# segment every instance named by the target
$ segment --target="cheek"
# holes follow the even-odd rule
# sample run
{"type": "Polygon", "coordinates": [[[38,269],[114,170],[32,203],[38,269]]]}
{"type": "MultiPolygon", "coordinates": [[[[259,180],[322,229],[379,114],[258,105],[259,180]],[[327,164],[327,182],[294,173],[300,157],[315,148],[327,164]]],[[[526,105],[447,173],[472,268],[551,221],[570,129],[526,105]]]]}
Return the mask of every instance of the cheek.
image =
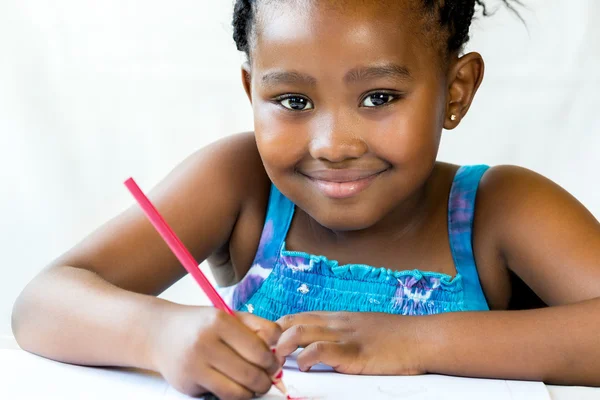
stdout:
{"type": "Polygon", "coordinates": [[[269,104],[262,104],[254,106],[254,126],[257,145],[266,169],[270,176],[273,174],[277,174],[279,170],[289,170],[293,168],[306,152],[307,145],[306,140],[308,133],[306,123],[300,120],[293,120],[287,117],[273,105],[269,104]]]}
{"type": "Polygon", "coordinates": [[[431,164],[436,160],[441,134],[443,121],[439,116],[441,111],[439,97],[425,93],[416,93],[409,99],[402,100],[398,105],[401,109],[391,114],[389,118],[382,120],[378,123],[379,127],[376,131],[376,139],[372,143],[372,149],[383,158],[400,167],[413,165],[417,163],[431,164]]]}

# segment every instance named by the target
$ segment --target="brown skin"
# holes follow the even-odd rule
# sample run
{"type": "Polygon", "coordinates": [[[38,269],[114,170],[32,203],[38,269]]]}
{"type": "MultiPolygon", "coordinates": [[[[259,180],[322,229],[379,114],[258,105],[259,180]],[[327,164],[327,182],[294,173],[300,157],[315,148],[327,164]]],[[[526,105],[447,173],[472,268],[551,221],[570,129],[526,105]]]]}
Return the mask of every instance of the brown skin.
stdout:
{"type": "MultiPolygon", "coordinates": [[[[192,395],[211,390],[222,398],[245,398],[269,388],[269,378],[280,366],[268,347],[278,342],[278,355],[287,355],[300,346],[307,346],[298,359],[305,370],[320,360],[345,373],[382,374],[414,374],[428,372],[470,376],[543,380],[547,382],[600,386],[600,341],[600,224],[580,203],[552,182],[520,167],[491,167],[482,180],[477,200],[473,241],[480,280],[491,311],[415,317],[363,313],[308,313],[282,318],[279,325],[242,313],[242,322],[209,308],[177,305],[154,297],[183,276],[185,272],[136,206],[123,213],[56,260],[26,287],[15,304],[12,323],[16,339],[24,349],[53,359],[87,365],[135,366],[160,371],[175,388],[192,395]],[[506,311],[510,301],[520,294],[514,293],[510,273],[517,276],[551,307],[537,310],[506,311]]],[[[254,108],[255,133],[230,136],[194,154],[165,179],[149,196],[198,261],[207,258],[220,285],[237,283],[247,273],[257,249],[265,215],[271,179],[298,206],[287,239],[287,248],[324,255],[341,263],[361,263],[399,270],[415,267],[455,275],[447,231],[447,199],[456,166],[435,162],[442,128],[453,129],[466,114],[483,76],[483,61],[478,53],[452,57],[442,70],[439,50],[424,44],[414,11],[398,2],[367,2],[346,0],[341,8],[322,6],[322,1],[297,10],[298,2],[278,6],[276,19],[269,18],[274,10],[265,6],[258,24],[251,62],[243,67],[243,82],[254,108]],[[336,200],[323,196],[305,175],[350,168],[380,173],[369,188],[354,197],[336,200]],[[274,97],[287,93],[301,95],[315,107],[301,112],[288,110],[274,97]],[[270,72],[295,72],[310,76],[313,84],[277,80],[267,85],[263,77],[270,72]],[[364,67],[398,64],[410,72],[410,77],[378,73],[365,80],[364,67]],[[381,90],[401,97],[380,108],[366,108],[365,96],[381,90]]]]}
{"type": "MultiPolygon", "coordinates": [[[[13,332],[22,349],[60,361],[85,365],[138,367],[158,371],[177,389],[187,394],[196,395],[210,391],[224,399],[246,399],[270,389],[270,378],[281,366],[269,348],[277,343],[281,331],[275,323],[243,313],[236,319],[211,307],[196,307],[179,305],[154,297],[184,276],[185,272],[138,207],[132,207],[101,228],[56,260],[29,284],[16,301],[13,312],[13,332]]],[[[263,223],[268,184],[264,174],[238,174],[244,165],[259,166],[260,160],[253,144],[253,137],[245,135],[218,142],[193,155],[172,172],[149,196],[158,209],[198,260],[209,259],[219,280],[231,279],[229,262],[249,264],[258,241],[245,241],[240,235],[244,232],[260,232],[263,223]],[[229,248],[232,257],[223,257],[229,248]]]]}

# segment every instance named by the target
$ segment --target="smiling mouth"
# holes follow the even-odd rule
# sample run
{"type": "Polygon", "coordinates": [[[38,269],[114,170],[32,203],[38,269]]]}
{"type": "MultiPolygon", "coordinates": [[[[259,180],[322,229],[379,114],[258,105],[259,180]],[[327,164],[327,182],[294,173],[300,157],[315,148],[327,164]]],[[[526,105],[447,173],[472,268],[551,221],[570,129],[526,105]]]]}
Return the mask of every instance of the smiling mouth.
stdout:
{"type": "Polygon", "coordinates": [[[321,193],[327,197],[335,199],[340,199],[349,198],[359,194],[368,188],[376,178],[389,169],[383,169],[385,170],[373,171],[347,170],[328,170],[318,171],[308,174],[302,174],[310,180],[321,193]]]}

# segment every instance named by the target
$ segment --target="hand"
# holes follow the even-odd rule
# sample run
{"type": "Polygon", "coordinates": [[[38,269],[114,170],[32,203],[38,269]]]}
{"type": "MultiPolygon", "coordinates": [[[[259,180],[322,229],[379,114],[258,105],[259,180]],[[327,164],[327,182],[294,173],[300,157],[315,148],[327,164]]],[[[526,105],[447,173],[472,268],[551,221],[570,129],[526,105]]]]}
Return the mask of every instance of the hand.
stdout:
{"type": "Polygon", "coordinates": [[[197,307],[174,305],[163,311],[161,319],[151,336],[153,365],[175,389],[188,395],[195,396],[211,392],[223,400],[230,399],[250,399],[256,394],[263,394],[269,391],[271,384],[271,377],[282,367],[270,348],[275,345],[281,333],[280,328],[274,323],[246,313],[238,313],[236,318],[212,307],[197,307]]]}
{"type": "Polygon", "coordinates": [[[321,363],[331,366],[338,372],[348,374],[383,375],[418,375],[426,372],[421,366],[422,349],[419,348],[417,329],[420,317],[402,316],[379,313],[321,312],[313,312],[284,316],[278,322],[283,332],[277,346],[277,357],[288,356],[300,347],[304,347],[296,359],[300,370],[307,371],[316,364],[321,363]]]}

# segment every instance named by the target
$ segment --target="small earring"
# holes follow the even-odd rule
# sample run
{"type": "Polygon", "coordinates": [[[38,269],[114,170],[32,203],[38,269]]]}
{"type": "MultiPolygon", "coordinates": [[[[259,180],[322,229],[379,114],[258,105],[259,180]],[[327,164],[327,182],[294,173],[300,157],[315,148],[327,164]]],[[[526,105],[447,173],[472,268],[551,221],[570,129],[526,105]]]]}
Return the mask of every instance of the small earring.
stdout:
{"type": "Polygon", "coordinates": [[[456,121],[457,117],[455,114],[453,114],[450,116],[450,120],[452,121],[456,121]]]}

